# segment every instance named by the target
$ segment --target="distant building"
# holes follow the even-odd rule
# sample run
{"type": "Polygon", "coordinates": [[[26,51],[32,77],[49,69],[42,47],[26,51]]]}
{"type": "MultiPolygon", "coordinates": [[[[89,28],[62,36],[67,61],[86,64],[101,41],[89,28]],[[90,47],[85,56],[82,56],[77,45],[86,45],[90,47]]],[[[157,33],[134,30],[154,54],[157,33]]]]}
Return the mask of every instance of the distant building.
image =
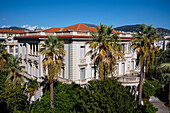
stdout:
{"type": "Polygon", "coordinates": [[[16,30],[4,29],[0,29],[0,42],[1,44],[6,46],[6,49],[9,54],[16,56],[18,56],[18,45],[16,39],[15,41],[13,37],[16,36],[23,36],[27,33],[23,30],[16,30]]]}

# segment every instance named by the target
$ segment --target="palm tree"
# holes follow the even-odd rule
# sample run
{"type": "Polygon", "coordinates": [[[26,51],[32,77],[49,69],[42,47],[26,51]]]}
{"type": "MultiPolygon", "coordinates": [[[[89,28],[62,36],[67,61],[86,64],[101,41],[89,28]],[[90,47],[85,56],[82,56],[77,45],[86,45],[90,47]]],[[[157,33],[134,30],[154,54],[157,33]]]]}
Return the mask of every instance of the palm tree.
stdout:
{"type": "Polygon", "coordinates": [[[42,48],[40,50],[41,54],[45,55],[45,57],[43,61],[43,67],[45,72],[46,68],[48,69],[48,77],[50,84],[50,107],[53,108],[54,106],[52,102],[53,100],[53,81],[55,77],[57,78],[60,73],[61,75],[61,70],[62,66],[63,58],[65,54],[64,45],[64,43],[60,41],[58,41],[58,38],[53,36],[48,36],[48,39],[44,41],[44,44],[42,44],[42,48]]]}
{"type": "Polygon", "coordinates": [[[25,73],[27,73],[22,69],[26,68],[24,66],[20,66],[21,60],[21,59],[14,56],[9,56],[7,59],[7,61],[4,68],[4,71],[7,72],[7,77],[5,83],[5,84],[7,88],[5,89],[7,93],[11,86],[12,90],[14,90],[14,109],[15,111],[17,110],[16,105],[17,107],[17,92],[18,94],[17,90],[14,89],[16,89],[20,88],[20,87],[24,81],[23,78],[22,74],[25,73]]]}
{"type": "Polygon", "coordinates": [[[158,48],[154,46],[154,41],[157,41],[158,39],[157,35],[156,30],[152,28],[152,25],[148,26],[144,24],[142,25],[141,26],[141,31],[137,31],[135,35],[134,36],[135,38],[131,40],[132,44],[131,49],[132,47],[135,51],[136,49],[137,55],[137,65],[140,65],[141,69],[140,71],[141,75],[140,73],[140,78],[139,95],[139,105],[141,105],[142,95],[142,89],[143,81],[145,77],[144,72],[144,66],[146,69],[145,71],[148,72],[148,69],[152,69],[153,67],[154,59],[155,55],[155,51],[159,51],[159,49],[158,48]]]}
{"type": "MultiPolygon", "coordinates": [[[[89,44],[90,51],[87,52],[86,55],[91,55],[91,59],[94,64],[99,71],[99,78],[102,79],[106,79],[111,75],[112,77],[115,71],[116,58],[119,57],[123,58],[123,55],[120,51],[119,53],[119,49],[121,49],[121,45],[117,43],[117,42],[119,38],[116,34],[111,35],[113,30],[112,26],[103,25],[101,24],[99,29],[97,26],[97,34],[93,33],[91,34],[94,39],[91,41],[87,41],[86,44],[89,44]]],[[[95,76],[96,74],[96,69],[95,71],[95,76]]]]}
{"type": "Polygon", "coordinates": [[[37,91],[39,86],[36,78],[35,80],[31,79],[30,79],[28,83],[27,84],[26,92],[29,93],[30,97],[29,95],[28,108],[27,113],[29,113],[30,109],[29,111],[30,102],[32,97],[35,93],[36,89],[37,91]]]}
{"type": "Polygon", "coordinates": [[[25,67],[26,66],[20,66],[21,62],[21,59],[14,56],[9,56],[7,59],[6,65],[5,67],[5,71],[8,73],[6,81],[7,84],[13,84],[15,86],[24,82],[23,77],[22,73],[23,74],[27,72],[23,70],[25,67]]]}
{"type": "Polygon", "coordinates": [[[5,49],[5,46],[0,44],[0,72],[2,72],[4,68],[4,64],[6,63],[6,57],[8,54],[5,49]]]}

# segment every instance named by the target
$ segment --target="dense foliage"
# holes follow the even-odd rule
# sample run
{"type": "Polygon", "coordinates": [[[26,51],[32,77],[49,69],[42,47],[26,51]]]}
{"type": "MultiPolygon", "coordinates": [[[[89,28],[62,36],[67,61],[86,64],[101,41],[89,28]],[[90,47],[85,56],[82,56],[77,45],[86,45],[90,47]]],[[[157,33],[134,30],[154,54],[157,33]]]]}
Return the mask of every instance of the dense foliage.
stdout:
{"type": "Polygon", "coordinates": [[[127,89],[121,85],[121,84],[114,80],[106,79],[108,80],[104,80],[98,81],[100,80],[90,81],[89,83],[86,87],[80,90],[80,97],[78,101],[78,112],[95,113],[101,112],[100,113],[108,112],[106,113],[111,113],[115,112],[116,113],[129,112],[134,112],[134,110],[137,104],[136,103],[127,89]]]}
{"type": "Polygon", "coordinates": [[[145,80],[144,84],[143,85],[143,90],[142,88],[143,92],[143,95],[141,95],[145,98],[149,98],[151,96],[155,95],[156,91],[158,93],[159,92],[161,88],[161,84],[157,81],[151,80],[145,80]]]}
{"type": "Polygon", "coordinates": [[[37,112],[40,113],[44,113],[53,112],[53,111],[62,113],[73,112],[76,107],[78,98],[79,98],[79,94],[78,92],[81,88],[80,86],[74,83],[70,84],[63,84],[60,82],[56,82],[54,85],[54,101],[53,99],[54,108],[52,109],[50,109],[50,92],[48,87],[45,91],[45,92],[40,101],[37,101],[33,103],[33,107],[32,108],[31,113],[37,112]]]}

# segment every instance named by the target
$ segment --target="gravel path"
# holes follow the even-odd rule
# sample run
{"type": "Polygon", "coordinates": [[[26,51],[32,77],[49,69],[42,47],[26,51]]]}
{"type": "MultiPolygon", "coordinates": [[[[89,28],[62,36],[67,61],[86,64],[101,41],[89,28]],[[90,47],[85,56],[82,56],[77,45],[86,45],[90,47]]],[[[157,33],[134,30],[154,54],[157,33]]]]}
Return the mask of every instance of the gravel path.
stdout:
{"type": "Polygon", "coordinates": [[[167,106],[166,107],[162,101],[161,101],[156,97],[152,96],[151,98],[150,96],[150,101],[153,105],[154,107],[158,108],[158,111],[155,113],[170,113],[170,112],[167,106]]]}

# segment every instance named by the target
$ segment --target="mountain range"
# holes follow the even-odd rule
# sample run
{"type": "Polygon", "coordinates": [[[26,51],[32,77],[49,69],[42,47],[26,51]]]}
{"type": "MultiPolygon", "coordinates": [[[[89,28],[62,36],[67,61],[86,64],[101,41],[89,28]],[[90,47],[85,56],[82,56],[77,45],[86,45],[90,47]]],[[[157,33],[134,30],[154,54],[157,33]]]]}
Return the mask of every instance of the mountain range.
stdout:
{"type": "Polygon", "coordinates": [[[11,27],[0,28],[1,29],[5,29],[18,30],[30,30],[25,28],[15,26],[11,26],[11,27]]]}
{"type": "MultiPolygon", "coordinates": [[[[132,32],[138,31],[142,30],[140,29],[140,25],[138,24],[134,25],[127,25],[114,28],[116,31],[132,32]]],[[[166,36],[170,36],[170,30],[163,28],[153,28],[156,29],[159,35],[158,36],[162,37],[166,36]]],[[[29,29],[24,28],[22,27],[12,26],[10,27],[0,28],[1,29],[5,29],[20,30],[31,30],[29,29]]],[[[28,26],[30,25],[26,25],[28,26]]],[[[29,28],[31,27],[27,27],[29,28]]]]}
{"type": "MultiPolygon", "coordinates": [[[[140,31],[141,29],[140,28],[140,24],[135,24],[137,25],[127,25],[119,27],[113,28],[118,31],[131,32],[140,31]]],[[[169,36],[170,34],[170,30],[162,28],[153,28],[157,30],[158,36],[162,37],[167,36],[169,36]]]]}

